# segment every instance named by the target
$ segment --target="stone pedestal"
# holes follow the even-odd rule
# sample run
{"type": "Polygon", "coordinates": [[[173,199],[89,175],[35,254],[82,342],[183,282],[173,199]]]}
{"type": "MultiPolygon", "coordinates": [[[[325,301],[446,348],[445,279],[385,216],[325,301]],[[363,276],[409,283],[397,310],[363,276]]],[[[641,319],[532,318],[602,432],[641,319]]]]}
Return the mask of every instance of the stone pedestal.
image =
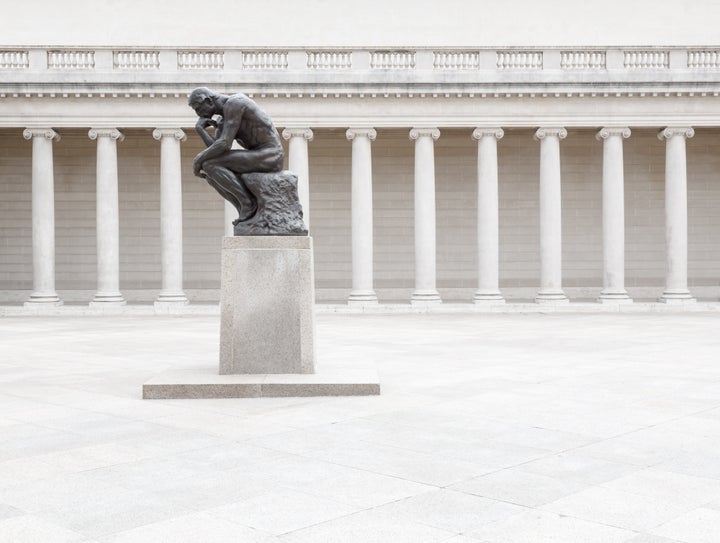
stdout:
{"type": "Polygon", "coordinates": [[[223,238],[221,296],[220,365],[219,375],[211,360],[197,366],[173,368],[155,377],[143,385],[143,399],[176,399],[305,396],[378,395],[381,389],[375,368],[331,360],[315,366],[314,284],[312,238],[305,236],[236,236],[223,238]]]}
{"type": "Polygon", "coordinates": [[[220,374],[258,374],[313,373],[315,364],[314,335],[314,285],[312,251],[312,238],[308,236],[239,236],[223,238],[221,295],[220,374]]]}

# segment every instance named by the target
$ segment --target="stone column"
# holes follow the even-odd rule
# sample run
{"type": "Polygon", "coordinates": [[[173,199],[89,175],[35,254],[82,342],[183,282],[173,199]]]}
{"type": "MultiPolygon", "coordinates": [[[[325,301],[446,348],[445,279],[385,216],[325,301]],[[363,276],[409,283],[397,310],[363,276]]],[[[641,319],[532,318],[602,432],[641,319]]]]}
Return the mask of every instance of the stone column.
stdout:
{"type": "Polygon", "coordinates": [[[180,129],[155,129],[152,136],[161,142],[161,249],[162,275],[162,287],[154,305],[159,308],[167,308],[187,304],[188,300],[183,291],[183,247],[182,224],[182,187],[180,142],[186,139],[185,133],[180,129]]]}
{"type": "Polygon", "coordinates": [[[561,185],[560,140],[567,136],[567,132],[564,128],[556,127],[538,128],[535,134],[535,139],[540,141],[540,211],[541,285],[535,301],[539,303],[566,303],[568,300],[562,289],[562,270],[561,185]]]}
{"type": "Polygon", "coordinates": [[[55,234],[53,158],[52,141],[60,141],[60,135],[50,128],[29,128],[24,130],[23,137],[27,140],[32,139],[32,229],[33,251],[33,291],[25,305],[29,307],[36,307],[62,305],[61,301],[55,290],[55,234]]]}
{"type": "Polygon", "coordinates": [[[632,302],[626,291],[624,284],[624,175],[623,138],[628,138],[632,132],[626,127],[604,127],[596,134],[596,138],[603,141],[603,173],[602,182],[603,204],[602,212],[603,218],[603,287],[597,302],[606,303],[625,303],[632,302]]]}
{"type": "Polygon", "coordinates": [[[376,139],[377,133],[373,128],[351,128],[346,131],[346,138],[352,142],[352,289],[348,299],[348,304],[358,304],[377,303],[377,297],[373,285],[373,219],[371,142],[376,139]]]}
{"type": "Polygon", "coordinates": [[[658,138],[666,141],[665,182],[665,223],[666,245],[666,287],[659,301],[667,303],[695,302],[688,288],[687,279],[688,242],[687,237],[687,183],[686,160],[686,139],[694,136],[694,130],[689,127],[669,127],[658,133],[658,138]]]}
{"type": "Polygon", "coordinates": [[[436,229],[435,184],[434,141],[440,137],[440,131],[436,128],[413,128],[409,134],[410,139],[415,140],[415,156],[414,175],[415,193],[414,197],[415,215],[415,290],[412,296],[411,303],[416,304],[440,303],[441,299],[436,287],[436,229]]]}
{"type": "Polygon", "coordinates": [[[97,291],[90,305],[100,307],[123,305],[126,303],[119,289],[119,208],[118,193],[117,142],[124,139],[123,134],[114,128],[91,128],[88,134],[90,139],[97,140],[96,178],[96,217],[97,257],[97,291]]]}
{"type": "Polygon", "coordinates": [[[473,299],[476,304],[497,303],[505,303],[499,288],[499,226],[497,141],[504,136],[504,131],[500,127],[476,128],[471,136],[478,141],[478,165],[477,172],[478,190],[477,199],[478,269],[478,288],[473,299]]]}
{"type": "Polygon", "coordinates": [[[298,175],[298,195],[303,211],[303,217],[306,227],[310,230],[310,219],[309,206],[310,202],[309,175],[308,142],[313,140],[313,131],[309,128],[285,128],[282,133],[283,138],[288,141],[288,169],[298,175]]]}

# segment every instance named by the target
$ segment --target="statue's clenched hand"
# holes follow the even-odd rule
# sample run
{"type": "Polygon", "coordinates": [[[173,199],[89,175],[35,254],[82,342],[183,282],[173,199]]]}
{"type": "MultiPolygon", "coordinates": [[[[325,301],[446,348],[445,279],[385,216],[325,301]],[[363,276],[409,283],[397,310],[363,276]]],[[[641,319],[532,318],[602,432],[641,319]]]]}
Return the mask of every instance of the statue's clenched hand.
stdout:
{"type": "Polygon", "coordinates": [[[196,123],[196,129],[204,129],[208,127],[209,126],[217,126],[217,124],[212,118],[200,117],[196,123]]]}
{"type": "Polygon", "coordinates": [[[193,171],[194,175],[200,177],[205,178],[205,174],[201,173],[202,165],[202,161],[198,160],[201,158],[199,154],[193,161],[193,171]]]}

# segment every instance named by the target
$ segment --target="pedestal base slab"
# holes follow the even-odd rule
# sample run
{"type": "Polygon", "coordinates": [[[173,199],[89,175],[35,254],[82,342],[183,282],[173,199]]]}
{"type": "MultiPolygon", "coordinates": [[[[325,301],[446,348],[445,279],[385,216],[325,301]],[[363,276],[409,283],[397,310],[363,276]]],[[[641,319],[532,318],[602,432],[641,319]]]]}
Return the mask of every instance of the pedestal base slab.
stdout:
{"type": "Polygon", "coordinates": [[[225,398],[279,397],[345,396],[380,395],[380,384],[376,370],[364,367],[320,368],[313,374],[244,374],[218,375],[215,368],[208,364],[204,367],[187,369],[169,370],[155,377],[143,385],[143,399],[202,399],[225,398]]]}

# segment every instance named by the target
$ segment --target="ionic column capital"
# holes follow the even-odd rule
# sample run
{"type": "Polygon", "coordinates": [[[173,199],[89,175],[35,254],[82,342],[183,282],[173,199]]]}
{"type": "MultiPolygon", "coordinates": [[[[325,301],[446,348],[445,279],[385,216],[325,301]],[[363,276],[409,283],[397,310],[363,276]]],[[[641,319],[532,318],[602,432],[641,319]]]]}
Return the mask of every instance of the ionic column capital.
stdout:
{"type": "Polygon", "coordinates": [[[597,132],[596,137],[597,140],[605,140],[612,136],[621,136],[622,138],[626,138],[630,137],[631,133],[630,128],[626,127],[603,127],[597,132]]]}
{"type": "Polygon", "coordinates": [[[562,140],[567,137],[567,130],[562,127],[542,127],[538,128],[534,135],[534,140],[542,140],[548,137],[556,137],[562,140]]]}
{"type": "Polygon", "coordinates": [[[88,133],[88,137],[92,140],[96,140],[100,137],[105,137],[122,142],[124,139],[124,135],[120,131],[115,128],[91,128],[88,133]]]}
{"type": "Polygon", "coordinates": [[[370,127],[350,127],[346,132],[346,138],[351,141],[357,137],[367,137],[370,141],[374,141],[377,137],[377,133],[375,129],[370,127]]]}
{"type": "Polygon", "coordinates": [[[56,141],[60,141],[61,138],[59,134],[51,128],[26,128],[23,132],[24,139],[29,140],[35,137],[42,137],[49,140],[56,141]]]}
{"type": "Polygon", "coordinates": [[[692,138],[694,135],[694,129],[691,127],[667,127],[659,132],[657,136],[661,140],[665,139],[669,139],[674,136],[683,136],[686,138],[692,138]]]}
{"type": "Polygon", "coordinates": [[[479,140],[484,137],[494,137],[498,140],[504,137],[504,132],[502,128],[498,127],[479,127],[475,128],[472,134],[472,138],[479,140]]]}
{"type": "Polygon", "coordinates": [[[188,138],[185,133],[182,129],[176,128],[156,128],[152,134],[154,139],[159,140],[163,138],[167,138],[171,137],[182,142],[188,138]]]}
{"type": "Polygon", "coordinates": [[[285,140],[289,140],[294,137],[302,137],[308,141],[312,141],[314,136],[313,132],[310,128],[300,127],[287,127],[282,132],[282,136],[285,140]]]}
{"type": "Polygon", "coordinates": [[[410,130],[409,135],[410,140],[416,140],[420,137],[432,137],[433,140],[437,140],[440,136],[440,132],[439,129],[431,127],[415,127],[410,130]]]}

